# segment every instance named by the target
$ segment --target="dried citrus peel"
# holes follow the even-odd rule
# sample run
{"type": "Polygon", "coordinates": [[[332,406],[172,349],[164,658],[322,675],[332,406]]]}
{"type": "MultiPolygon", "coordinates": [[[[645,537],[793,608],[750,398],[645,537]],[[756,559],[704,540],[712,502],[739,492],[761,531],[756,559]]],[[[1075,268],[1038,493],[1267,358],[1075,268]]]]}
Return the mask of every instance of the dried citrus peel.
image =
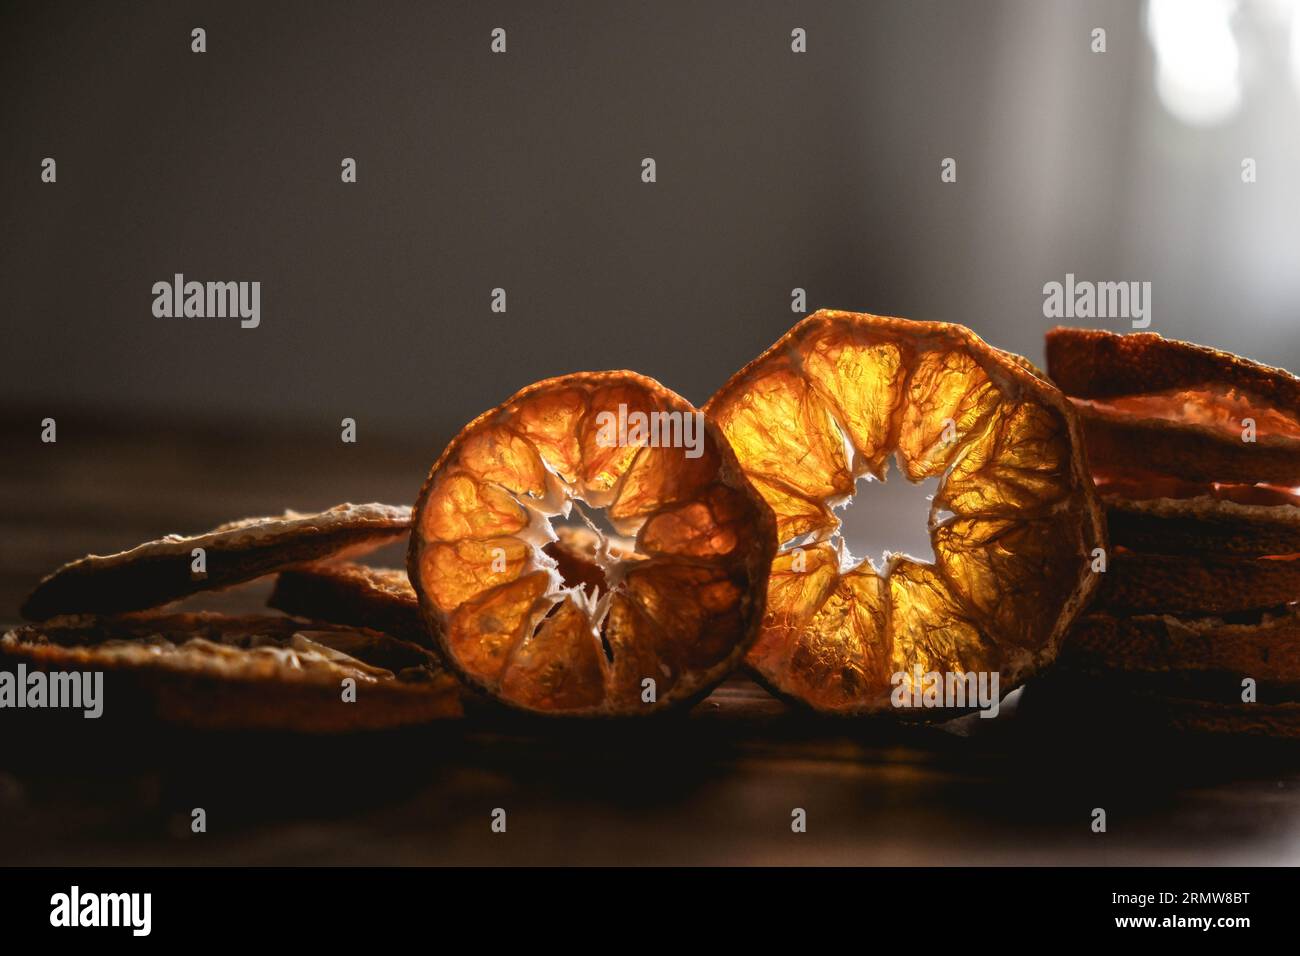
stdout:
{"type": "Polygon", "coordinates": [[[766,575],[775,543],[771,514],[744,478],[722,436],[688,403],[652,380],[629,372],[578,374],[537,383],[471,423],[454,439],[431,471],[417,503],[407,569],[424,617],[448,660],[471,683],[515,707],[551,714],[645,714],[698,697],[736,665],[759,625],[766,575]],[[589,573],[565,576],[553,554],[557,519],[572,521],[599,509],[620,541],[609,541],[594,520],[586,530],[597,539],[584,561],[589,573]],[[665,427],[655,434],[609,433],[609,414],[630,422],[640,415],[665,427]]]}
{"type": "Polygon", "coordinates": [[[1100,412],[1139,418],[1199,425],[1239,438],[1247,421],[1254,423],[1257,435],[1300,438],[1300,421],[1284,410],[1272,406],[1264,399],[1233,387],[1209,385],[1194,389],[1182,389],[1156,393],[1130,395],[1106,399],[1072,399],[1077,405],[1100,412]]]}
{"type": "Polygon", "coordinates": [[[1249,484],[1260,481],[1289,487],[1300,482],[1300,379],[1283,369],[1267,366],[1226,352],[1149,333],[1115,334],[1099,330],[1056,328],[1047,334],[1047,356],[1051,376],[1078,407],[1092,463],[1105,468],[1126,467],[1139,460],[1145,467],[1191,481],[1249,484]]]}
{"type": "Polygon", "coordinates": [[[746,660],[773,689],[823,710],[848,713],[888,710],[897,674],[907,686],[916,672],[998,671],[1005,692],[1052,657],[1062,635],[1097,583],[1087,561],[1104,537],[1095,495],[1080,456],[1077,426],[1068,402],[1027,364],[988,346],[963,327],[839,312],[821,312],[809,317],[727,383],[705,407],[729,439],[744,470],[775,512],[782,547],[773,563],[763,630],[746,660]],[[854,560],[837,536],[835,508],[850,498],[861,475],[882,477],[891,456],[909,481],[939,478],[929,528],[936,561],[932,565],[896,555],[881,568],[854,560]]]}

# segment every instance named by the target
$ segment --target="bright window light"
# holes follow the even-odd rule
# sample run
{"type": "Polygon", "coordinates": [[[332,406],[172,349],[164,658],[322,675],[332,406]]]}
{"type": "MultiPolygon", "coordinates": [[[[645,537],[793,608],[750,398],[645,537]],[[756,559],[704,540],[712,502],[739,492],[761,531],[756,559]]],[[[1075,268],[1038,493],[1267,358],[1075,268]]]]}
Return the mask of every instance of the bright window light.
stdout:
{"type": "Polygon", "coordinates": [[[1156,90],[1165,108],[1181,121],[1194,126],[1211,126],[1224,122],[1237,111],[1241,98],[1239,75],[1239,50],[1230,24],[1238,6],[1236,0],[1150,0],[1147,11],[1147,31],[1156,56],[1156,90]]]}

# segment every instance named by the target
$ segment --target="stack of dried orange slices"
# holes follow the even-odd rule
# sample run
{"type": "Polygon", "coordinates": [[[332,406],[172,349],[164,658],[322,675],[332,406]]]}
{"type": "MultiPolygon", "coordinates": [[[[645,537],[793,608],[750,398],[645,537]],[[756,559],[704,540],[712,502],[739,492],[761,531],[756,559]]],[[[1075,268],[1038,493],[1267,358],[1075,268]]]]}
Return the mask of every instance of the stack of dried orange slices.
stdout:
{"type": "Polygon", "coordinates": [[[1147,333],[1119,335],[1102,331],[1058,328],[1047,335],[1048,372],[1079,410],[1096,484],[1106,511],[1113,550],[1095,608],[1077,624],[1062,655],[1061,670],[1109,680],[1087,685],[1112,695],[1117,686],[1132,691],[1134,704],[1176,726],[1205,730],[1295,735],[1300,726],[1300,494],[1300,378],[1224,352],[1147,333]]]}
{"type": "Polygon", "coordinates": [[[109,556],[92,555],[65,565],[43,579],[21,609],[35,623],[11,629],[0,637],[0,665],[31,672],[103,671],[107,674],[105,713],[182,726],[226,730],[281,730],[330,733],[418,724],[462,714],[460,688],[427,647],[375,629],[375,621],[348,626],[273,615],[238,616],[153,610],[202,591],[227,588],[300,564],[360,555],[407,536],[411,509],[377,504],[344,504],[317,514],[286,513],[282,516],[241,520],[196,536],[170,536],[109,556]]]}

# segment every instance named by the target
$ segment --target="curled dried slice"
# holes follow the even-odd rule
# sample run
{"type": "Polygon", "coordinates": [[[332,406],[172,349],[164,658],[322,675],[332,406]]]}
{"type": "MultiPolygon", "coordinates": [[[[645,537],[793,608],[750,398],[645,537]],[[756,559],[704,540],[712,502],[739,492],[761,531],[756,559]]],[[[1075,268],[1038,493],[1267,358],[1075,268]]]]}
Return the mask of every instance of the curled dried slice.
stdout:
{"type": "Polygon", "coordinates": [[[111,715],[120,707],[146,719],[208,729],[269,730],[336,732],[412,725],[463,714],[458,682],[425,649],[376,631],[300,621],[278,616],[231,617],[206,614],[140,614],[115,617],[65,616],[11,630],[0,637],[0,664],[44,671],[93,670],[108,673],[104,714],[111,715]],[[343,680],[356,681],[355,701],[344,700],[343,680]]]}
{"type": "Polygon", "coordinates": [[[912,683],[915,673],[997,671],[1001,690],[1007,692],[1054,657],[1062,636],[1098,584],[1088,559],[1105,542],[1100,511],[1083,461],[1076,417],[1067,400],[1026,361],[988,346],[965,327],[825,310],[807,318],[724,385],[705,407],[729,439],[741,465],[775,512],[783,546],[773,562],[763,629],[747,659],[762,680],[779,692],[829,712],[858,713],[891,710],[895,687],[912,683]],[[932,564],[895,556],[882,567],[854,559],[839,537],[835,508],[844,505],[862,476],[882,477],[892,456],[907,480],[940,479],[928,526],[937,560],[932,564]]]}
{"type": "Polygon", "coordinates": [[[472,422],[452,441],[428,475],[416,506],[407,570],[425,623],[447,661],[471,684],[517,708],[546,714],[611,715],[653,712],[699,698],[737,665],[759,626],[776,531],[771,513],[739,469],[725,440],[695,407],[652,380],[628,371],[571,375],[534,384],[472,422]]]}
{"type": "Polygon", "coordinates": [[[1300,416],[1300,380],[1281,368],[1267,366],[1225,351],[1144,332],[1117,334],[1105,330],[1057,327],[1047,334],[1048,375],[1069,395],[1088,399],[1107,399],[1144,394],[1193,391],[1209,385],[1258,396],[1265,405],[1278,409],[1289,418],[1300,416]]]}
{"type": "Polygon", "coordinates": [[[1125,467],[1141,461],[1148,469],[1195,481],[1300,484],[1300,379],[1283,369],[1270,367],[1219,350],[1146,333],[1121,335],[1097,330],[1057,328],[1047,334],[1049,375],[1078,406],[1091,461],[1100,468],[1125,467]]]}
{"type": "Polygon", "coordinates": [[[309,565],[280,572],[267,605],[293,616],[335,624],[370,628],[421,645],[430,646],[431,642],[420,615],[415,593],[404,570],[372,568],[348,562],[309,565]]]}
{"type": "Polygon", "coordinates": [[[90,555],[60,567],[40,582],[20,610],[24,617],[39,621],[61,613],[116,613],[156,607],[201,591],[220,589],[251,580],[297,564],[363,554],[397,540],[409,533],[410,508],[376,504],[342,504],[316,514],[287,511],[282,516],[242,519],[194,536],[170,535],[109,556],[90,555]],[[201,549],[202,565],[196,564],[196,549],[201,549]]]}

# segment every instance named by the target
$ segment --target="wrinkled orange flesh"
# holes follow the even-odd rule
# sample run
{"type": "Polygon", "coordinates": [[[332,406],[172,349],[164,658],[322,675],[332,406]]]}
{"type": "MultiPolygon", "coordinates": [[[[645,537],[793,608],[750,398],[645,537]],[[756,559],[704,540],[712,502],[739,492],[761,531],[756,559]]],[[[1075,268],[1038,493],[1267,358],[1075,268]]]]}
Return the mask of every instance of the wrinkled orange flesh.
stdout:
{"type": "Polygon", "coordinates": [[[688,403],[652,380],[629,372],[579,373],[537,383],[474,421],[453,440],[428,476],[416,506],[407,568],[424,616],[449,662],[466,680],[512,706],[550,714],[615,715],[657,711],[703,694],[738,664],[758,629],[775,536],[771,512],[744,478],[723,436],[688,403]],[[664,428],[648,435],[609,431],[609,421],[621,411],[628,422],[636,412],[659,416],[664,428]],[[600,508],[617,535],[553,524],[589,513],[600,508]],[[702,445],[682,441],[684,416],[695,416],[702,445]]]}
{"type": "Polygon", "coordinates": [[[998,671],[1003,693],[1052,658],[1062,636],[1096,584],[1089,556],[1105,542],[1100,511],[1081,458],[1075,413],[1061,394],[1023,362],[988,346],[964,327],[839,312],[820,312],[806,319],[725,385],[705,407],[730,441],[743,468],[775,513],[782,547],[774,559],[762,632],[746,660],[763,680],[779,692],[829,712],[888,711],[896,674],[909,689],[915,673],[998,671]],[[834,508],[848,499],[863,474],[883,478],[891,455],[908,481],[938,477],[929,526],[934,564],[896,555],[882,568],[853,558],[838,539],[834,508]]]}

